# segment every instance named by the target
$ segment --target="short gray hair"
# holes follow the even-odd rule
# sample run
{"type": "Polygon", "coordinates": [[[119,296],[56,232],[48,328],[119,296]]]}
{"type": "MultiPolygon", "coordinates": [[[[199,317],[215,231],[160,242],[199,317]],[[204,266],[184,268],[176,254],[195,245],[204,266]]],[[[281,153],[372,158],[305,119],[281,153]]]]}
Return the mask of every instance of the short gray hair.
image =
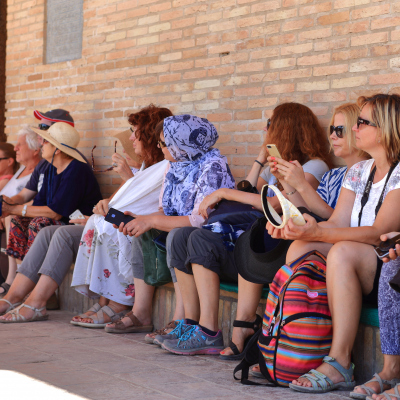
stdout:
{"type": "Polygon", "coordinates": [[[26,142],[28,146],[31,150],[39,150],[41,146],[40,140],[39,139],[39,135],[38,135],[26,124],[24,124],[17,134],[20,138],[20,136],[25,136],[26,142]]]}

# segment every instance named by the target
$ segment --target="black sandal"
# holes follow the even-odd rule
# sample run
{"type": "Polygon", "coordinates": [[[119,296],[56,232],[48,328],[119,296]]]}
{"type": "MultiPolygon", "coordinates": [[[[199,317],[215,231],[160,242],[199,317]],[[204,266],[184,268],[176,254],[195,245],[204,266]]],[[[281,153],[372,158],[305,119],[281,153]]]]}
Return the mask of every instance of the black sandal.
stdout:
{"type": "Polygon", "coordinates": [[[230,355],[219,355],[220,359],[225,360],[242,360],[247,349],[248,344],[250,340],[259,329],[262,323],[262,317],[256,314],[256,318],[254,322],[249,322],[234,320],[233,327],[248,328],[253,329],[254,333],[245,339],[242,352],[239,352],[236,344],[230,341],[229,347],[234,353],[230,355]]]}
{"type": "Polygon", "coordinates": [[[1,286],[4,290],[4,292],[0,293],[0,298],[4,297],[8,292],[10,288],[10,285],[5,282],[0,285],[0,288],[1,286]]]}

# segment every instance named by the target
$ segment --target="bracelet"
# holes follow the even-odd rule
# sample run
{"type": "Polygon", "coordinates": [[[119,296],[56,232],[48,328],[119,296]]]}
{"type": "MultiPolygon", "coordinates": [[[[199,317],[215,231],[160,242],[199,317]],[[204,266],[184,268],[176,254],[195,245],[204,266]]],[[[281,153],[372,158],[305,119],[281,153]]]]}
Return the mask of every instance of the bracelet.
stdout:
{"type": "Polygon", "coordinates": [[[257,163],[262,167],[264,167],[264,164],[263,164],[257,160],[253,161],[257,163]]]}
{"type": "Polygon", "coordinates": [[[288,196],[292,195],[298,191],[295,189],[293,191],[288,193],[286,191],[286,195],[288,196]]]}

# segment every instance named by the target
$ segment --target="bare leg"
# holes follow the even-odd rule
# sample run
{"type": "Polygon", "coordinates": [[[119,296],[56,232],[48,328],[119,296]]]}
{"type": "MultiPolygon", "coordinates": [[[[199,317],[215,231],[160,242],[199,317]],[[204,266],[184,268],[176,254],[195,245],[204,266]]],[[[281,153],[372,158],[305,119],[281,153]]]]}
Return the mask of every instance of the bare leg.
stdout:
{"type": "Polygon", "coordinates": [[[218,316],[219,302],[220,280],[218,275],[214,272],[197,264],[192,264],[193,274],[197,289],[199,301],[200,301],[200,315],[199,324],[213,331],[218,331],[218,316]]]}
{"type": "MultiPolygon", "coordinates": [[[[372,247],[366,244],[351,242],[339,242],[333,246],[328,255],[327,262],[327,285],[329,305],[332,316],[333,330],[333,340],[329,355],[334,358],[347,370],[350,366],[351,352],[356,335],[361,311],[362,299],[362,293],[367,294],[371,292],[376,271],[376,257],[372,247]]],[[[340,373],[330,365],[323,363],[317,370],[329,377],[335,384],[344,380],[340,373]]],[[[305,378],[292,381],[294,384],[311,387],[311,382],[305,378]]]]}
{"type": "MultiPolygon", "coordinates": [[[[261,298],[263,284],[255,284],[247,281],[239,275],[238,284],[238,298],[236,319],[241,321],[252,322],[256,320],[256,311],[261,298]]],[[[248,337],[254,333],[253,329],[234,327],[232,333],[232,342],[236,344],[240,352],[242,352],[244,343],[247,337],[248,337]]],[[[219,354],[228,355],[233,354],[233,351],[228,347],[219,354]]]]}
{"type": "MultiPolygon", "coordinates": [[[[297,240],[292,243],[287,253],[286,260],[287,263],[293,261],[305,253],[312,250],[317,250],[321,253],[326,256],[331,248],[332,244],[320,242],[310,242],[297,240]]],[[[320,257],[312,256],[307,259],[314,259],[320,261],[320,257]]]]}
{"type": "MultiPolygon", "coordinates": [[[[384,365],[382,370],[378,375],[384,380],[400,379],[400,356],[396,355],[388,355],[384,354],[384,365]]],[[[376,393],[380,393],[380,385],[376,382],[372,382],[367,384],[367,386],[372,388],[376,393]]],[[[359,387],[355,387],[354,391],[358,393],[366,393],[364,389],[360,389],[359,387]]],[[[373,398],[376,398],[380,400],[387,400],[382,396],[377,396],[373,398]]],[[[390,389],[390,387],[384,384],[384,390],[390,389]]],[[[390,392],[394,393],[394,391],[388,391],[390,392]]]]}
{"type": "Polygon", "coordinates": [[[185,313],[184,308],[182,295],[180,291],[179,285],[176,281],[174,284],[175,293],[176,297],[176,305],[173,320],[179,320],[184,318],[185,317],[185,313]]]}
{"type": "MultiPolygon", "coordinates": [[[[3,298],[9,301],[13,304],[16,303],[21,302],[30,291],[35,287],[35,283],[24,275],[22,274],[17,274],[17,275],[7,294],[3,298]]],[[[10,306],[5,302],[0,302],[0,313],[3,313],[10,306]]]]}
{"type": "MultiPolygon", "coordinates": [[[[132,310],[133,313],[137,318],[143,325],[150,325],[152,321],[152,303],[155,287],[146,284],[143,280],[134,277],[135,293],[135,301],[132,310]]],[[[133,323],[129,317],[123,317],[122,322],[127,326],[132,326],[133,323]]],[[[114,323],[106,325],[109,327],[115,327],[114,323]]]]}
{"type": "Polygon", "coordinates": [[[191,319],[195,321],[199,321],[200,317],[200,308],[199,297],[195,283],[194,276],[181,271],[175,268],[175,272],[177,277],[179,287],[182,298],[185,314],[185,318],[191,319]]]}

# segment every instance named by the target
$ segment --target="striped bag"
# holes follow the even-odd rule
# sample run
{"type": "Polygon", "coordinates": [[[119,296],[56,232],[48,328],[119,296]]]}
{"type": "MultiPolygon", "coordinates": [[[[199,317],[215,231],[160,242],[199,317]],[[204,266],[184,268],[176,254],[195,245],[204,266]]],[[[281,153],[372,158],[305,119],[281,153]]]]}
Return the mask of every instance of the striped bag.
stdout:
{"type": "Polygon", "coordinates": [[[262,355],[260,365],[261,370],[265,377],[273,384],[286,387],[295,379],[320,365],[324,356],[328,355],[332,339],[332,325],[327,296],[326,281],[326,269],[325,264],[317,261],[304,261],[312,255],[316,255],[326,261],[324,256],[315,250],[303,255],[291,263],[282,267],[275,276],[271,285],[264,316],[262,330],[258,338],[258,346],[262,355]]]}

